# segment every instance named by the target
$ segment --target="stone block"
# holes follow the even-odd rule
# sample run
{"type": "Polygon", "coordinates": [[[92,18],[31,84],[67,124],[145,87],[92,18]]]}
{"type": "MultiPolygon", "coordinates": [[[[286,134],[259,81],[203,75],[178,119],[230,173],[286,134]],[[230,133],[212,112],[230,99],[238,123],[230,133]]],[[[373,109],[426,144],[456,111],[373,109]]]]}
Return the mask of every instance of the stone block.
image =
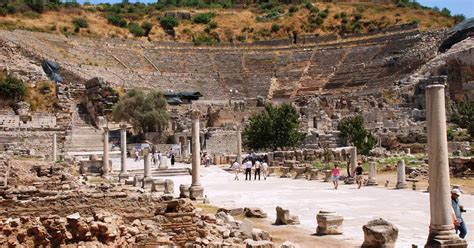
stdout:
{"type": "Polygon", "coordinates": [[[300,224],[298,217],[298,216],[291,216],[288,209],[284,209],[278,206],[276,208],[276,218],[275,225],[293,225],[300,224]]]}
{"type": "Polygon", "coordinates": [[[306,169],[305,167],[295,167],[294,170],[296,173],[296,175],[294,179],[305,179],[306,177],[305,173],[306,169]]]}
{"type": "Polygon", "coordinates": [[[255,241],[266,240],[271,241],[272,239],[271,235],[267,232],[267,231],[255,228],[253,228],[251,233],[252,235],[252,239],[255,241]]]}
{"type": "Polygon", "coordinates": [[[342,227],[343,217],[331,211],[320,211],[317,215],[317,224],[318,224],[316,232],[319,235],[331,235],[342,234],[343,232],[342,227]]]}
{"type": "Polygon", "coordinates": [[[186,184],[181,184],[179,188],[180,190],[180,198],[189,198],[189,191],[190,185],[186,184]]]}
{"type": "Polygon", "coordinates": [[[394,247],[398,236],[398,229],[394,225],[389,222],[381,218],[379,219],[369,221],[366,225],[363,226],[364,236],[364,242],[362,245],[363,248],[390,248],[394,247]]]}
{"type": "Polygon", "coordinates": [[[279,248],[301,248],[301,246],[297,244],[295,244],[289,241],[285,241],[279,248]]]}
{"type": "Polygon", "coordinates": [[[173,194],[174,192],[174,184],[173,180],[169,179],[166,179],[164,183],[164,193],[167,194],[173,194]]]}
{"type": "Polygon", "coordinates": [[[244,209],[242,208],[220,208],[217,210],[217,214],[219,212],[224,212],[233,216],[237,216],[242,214],[244,213],[244,209]]]}
{"type": "Polygon", "coordinates": [[[246,217],[255,218],[266,218],[267,216],[268,215],[259,208],[244,208],[244,212],[246,217]]]}
{"type": "Polygon", "coordinates": [[[318,180],[318,176],[319,170],[317,169],[311,169],[310,172],[309,180],[318,180]]]}
{"type": "Polygon", "coordinates": [[[162,179],[153,179],[155,180],[151,180],[151,191],[154,192],[159,192],[164,193],[165,191],[165,181],[162,179]]]}
{"type": "Polygon", "coordinates": [[[244,247],[249,248],[275,248],[275,246],[273,242],[265,240],[257,241],[255,241],[251,239],[247,239],[243,242],[247,245],[244,247]]]}

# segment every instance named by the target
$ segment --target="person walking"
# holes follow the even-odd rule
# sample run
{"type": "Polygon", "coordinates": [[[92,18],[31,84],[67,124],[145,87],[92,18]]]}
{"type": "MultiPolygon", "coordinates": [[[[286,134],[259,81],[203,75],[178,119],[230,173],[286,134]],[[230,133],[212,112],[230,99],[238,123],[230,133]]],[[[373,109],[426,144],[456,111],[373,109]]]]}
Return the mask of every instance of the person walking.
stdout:
{"type": "Polygon", "coordinates": [[[234,181],[238,180],[237,181],[239,180],[238,174],[240,173],[240,167],[241,167],[239,163],[236,161],[232,164],[231,168],[234,172],[235,175],[234,180],[234,181]]]}
{"type": "Polygon", "coordinates": [[[137,148],[135,151],[135,162],[139,161],[140,160],[139,151],[137,148]]]}
{"type": "Polygon", "coordinates": [[[332,178],[335,190],[339,189],[338,188],[338,183],[340,175],[340,171],[337,164],[335,164],[333,169],[332,170],[332,178]]]}
{"type": "Polygon", "coordinates": [[[252,166],[253,168],[252,161],[250,160],[248,160],[244,163],[245,167],[245,180],[247,180],[247,176],[249,181],[251,180],[251,176],[252,176],[251,172],[252,166]]]}
{"type": "Polygon", "coordinates": [[[174,166],[175,162],[175,158],[174,154],[171,154],[171,166],[174,166]]]}
{"type": "Polygon", "coordinates": [[[257,173],[258,175],[258,180],[260,180],[261,165],[260,161],[257,160],[255,163],[255,167],[254,178],[255,181],[257,178],[257,173]]]}
{"type": "Polygon", "coordinates": [[[355,173],[354,173],[356,178],[356,182],[358,185],[358,189],[360,189],[362,185],[362,183],[363,175],[362,177],[363,169],[361,165],[361,163],[358,163],[357,167],[355,169],[355,173]]]}
{"type": "Polygon", "coordinates": [[[264,179],[265,180],[266,180],[268,172],[268,164],[265,160],[261,165],[263,175],[264,179]]]}
{"type": "Polygon", "coordinates": [[[466,211],[461,203],[460,204],[459,198],[462,194],[460,190],[456,188],[451,191],[451,196],[453,212],[453,220],[456,232],[457,234],[459,230],[459,237],[463,239],[466,237],[467,233],[467,226],[465,222],[462,217],[462,213],[466,211]]]}

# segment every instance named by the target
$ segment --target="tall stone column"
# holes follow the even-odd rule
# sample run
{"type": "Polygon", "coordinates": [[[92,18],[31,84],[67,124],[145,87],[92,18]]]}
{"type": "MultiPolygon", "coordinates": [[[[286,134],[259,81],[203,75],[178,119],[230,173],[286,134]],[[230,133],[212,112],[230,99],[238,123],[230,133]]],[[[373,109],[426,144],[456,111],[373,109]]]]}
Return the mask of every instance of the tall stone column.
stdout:
{"type": "Polygon", "coordinates": [[[242,164],[242,142],[241,127],[239,123],[237,126],[237,161],[241,166],[242,164]]]}
{"type": "Polygon", "coordinates": [[[397,181],[396,188],[399,189],[407,188],[406,178],[405,171],[405,163],[403,159],[402,159],[398,161],[397,166],[397,181]]]}
{"type": "Polygon", "coordinates": [[[203,199],[203,192],[204,190],[200,182],[200,172],[199,174],[200,166],[200,133],[199,118],[200,114],[198,110],[194,109],[191,114],[192,118],[192,183],[190,189],[190,199],[195,200],[203,199]]]}
{"type": "Polygon", "coordinates": [[[55,133],[53,134],[52,143],[53,143],[52,146],[52,160],[54,163],[57,159],[57,134],[55,133]]]}
{"type": "Polygon", "coordinates": [[[425,247],[467,247],[467,242],[461,239],[455,234],[452,216],[452,211],[450,191],[450,178],[448,157],[447,134],[446,124],[445,101],[444,85],[434,84],[426,86],[426,102],[427,110],[426,114],[428,138],[428,150],[430,201],[430,223],[428,240],[425,247]]]}
{"type": "Polygon", "coordinates": [[[103,133],[103,159],[102,157],[103,164],[102,168],[103,172],[103,177],[108,176],[110,168],[109,167],[109,132],[108,128],[105,127],[103,133]]]}
{"type": "Polygon", "coordinates": [[[367,186],[375,186],[379,184],[376,181],[376,173],[377,175],[376,166],[376,162],[370,162],[369,165],[369,175],[368,179],[367,186]]]}
{"type": "Polygon", "coordinates": [[[144,151],[144,180],[147,179],[151,179],[151,167],[150,169],[151,163],[151,155],[148,151],[144,151]]]}
{"type": "Polygon", "coordinates": [[[121,130],[121,170],[119,176],[119,180],[128,178],[129,176],[127,172],[127,149],[126,145],[127,141],[126,134],[126,125],[122,125],[120,126],[121,130]]]}
{"type": "Polygon", "coordinates": [[[350,162],[350,172],[352,177],[355,177],[354,172],[355,174],[355,169],[357,165],[357,149],[355,146],[351,149],[350,162]]]}

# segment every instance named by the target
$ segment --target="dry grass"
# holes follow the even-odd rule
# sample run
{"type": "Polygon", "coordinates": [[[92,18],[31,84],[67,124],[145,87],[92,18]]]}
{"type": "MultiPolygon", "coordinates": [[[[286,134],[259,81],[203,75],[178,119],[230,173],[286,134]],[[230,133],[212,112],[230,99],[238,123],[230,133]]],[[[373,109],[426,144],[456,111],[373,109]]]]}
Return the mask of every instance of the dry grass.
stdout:
{"type": "MultiPolygon", "coordinates": [[[[217,15],[214,19],[219,26],[211,31],[218,35],[221,41],[228,42],[231,38],[235,41],[237,36],[245,36],[247,42],[256,40],[282,38],[287,38],[293,29],[300,35],[321,34],[335,33],[342,20],[334,17],[336,13],[346,12],[350,21],[355,13],[362,13],[362,22],[376,22],[383,26],[388,26],[405,23],[409,23],[414,20],[419,20],[421,29],[443,28],[452,26],[455,21],[451,18],[445,17],[431,10],[422,10],[407,8],[398,8],[394,5],[384,5],[368,3],[319,3],[314,3],[321,11],[329,7],[329,14],[322,26],[318,27],[311,26],[308,21],[311,12],[302,5],[299,6],[299,11],[290,15],[288,12],[289,6],[284,6],[286,14],[278,19],[262,22],[257,22],[256,17],[263,13],[256,6],[245,9],[201,9],[179,8],[175,10],[188,11],[194,13],[214,11],[217,15]],[[281,26],[280,30],[264,37],[260,34],[264,30],[270,31],[273,22],[281,26]]],[[[15,29],[15,28],[72,35],[74,28],[71,20],[76,17],[82,17],[87,19],[90,27],[81,29],[78,35],[90,37],[111,37],[134,38],[126,28],[121,28],[108,24],[104,13],[86,11],[82,9],[63,9],[58,12],[47,12],[37,17],[29,15],[15,14],[0,18],[0,29],[15,29]]],[[[176,29],[176,37],[173,38],[166,34],[160,26],[157,17],[157,12],[143,18],[139,23],[146,21],[151,22],[154,26],[150,34],[150,40],[167,40],[188,41],[200,34],[204,34],[205,24],[194,24],[189,20],[181,20],[179,25],[176,29]]],[[[368,31],[365,26],[362,31],[368,31]]],[[[143,37],[139,39],[147,40],[143,37]]]]}

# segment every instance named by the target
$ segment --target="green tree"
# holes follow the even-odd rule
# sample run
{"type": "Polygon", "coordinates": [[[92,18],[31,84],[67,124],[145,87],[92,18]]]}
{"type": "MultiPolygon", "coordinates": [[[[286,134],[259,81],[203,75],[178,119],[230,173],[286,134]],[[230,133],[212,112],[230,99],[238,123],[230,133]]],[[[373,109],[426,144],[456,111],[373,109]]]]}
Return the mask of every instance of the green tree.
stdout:
{"type": "Polygon", "coordinates": [[[164,130],[167,126],[169,117],[166,108],[166,100],[161,92],[154,91],[146,93],[143,90],[133,89],[129,91],[124,95],[114,107],[112,115],[113,120],[118,122],[125,121],[133,125],[135,131],[141,135],[146,132],[159,132],[164,130]]]}
{"type": "Polygon", "coordinates": [[[375,145],[377,142],[375,137],[369,132],[365,129],[364,125],[364,121],[363,117],[359,115],[354,117],[349,117],[342,120],[341,121],[338,126],[338,130],[340,131],[340,137],[347,142],[354,144],[357,148],[360,153],[364,155],[368,155],[370,151],[375,145]]]}
{"type": "Polygon", "coordinates": [[[177,18],[171,17],[167,17],[165,16],[160,18],[160,24],[163,28],[165,30],[173,30],[174,28],[175,27],[179,25],[179,20],[177,18]]]}
{"type": "Polygon", "coordinates": [[[299,115],[293,106],[288,103],[286,103],[279,106],[274,106],[270,104],[265,107],[265,111],[257,115],[253,116],[249,119],[249,123],[245,128],[243,134],[247,146],[253,149],[259,149],[272,148],[272,149],[288,147],[294,147],[300,144],[305,137],[305,134],[298,131],[299,125],[299,115]]]}
{"type": "Polygon", "coordinates": [[[451,121],[458,125],[462,128],[467,128],[469,133],[472,139],[474,136],[474,104],[470,102],[466,101],[462,101],[457,103],[453,106],[453,109],[451,115],[451,121]]]}
{"type": "Polygon", "coordinates": [[[27,92],[27,87],[25,83],[21,80],[14,77],[10,75],[8,75],[4,78],[0,78],[0,96],[4,99],[9,99],[15,101],[21,100],[26,96],[27,92]]]}

